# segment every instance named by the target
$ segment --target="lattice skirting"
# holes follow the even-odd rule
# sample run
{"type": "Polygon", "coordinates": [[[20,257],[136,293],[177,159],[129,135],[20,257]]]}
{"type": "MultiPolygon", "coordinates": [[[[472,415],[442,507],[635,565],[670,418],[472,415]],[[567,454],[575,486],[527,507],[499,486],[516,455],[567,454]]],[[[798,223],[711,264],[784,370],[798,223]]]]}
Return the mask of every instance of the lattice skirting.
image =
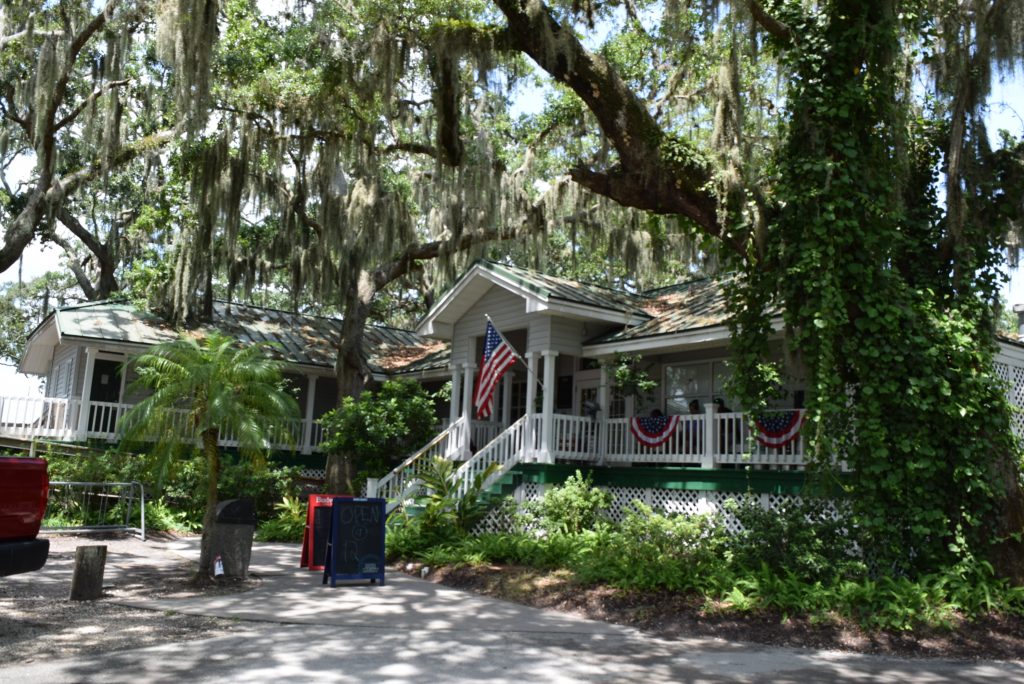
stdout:
{"type": "MultiPolygon", "coordinates": [[[[726,503],[729,499],[737,500],[745,495],[739,493],[631,487],[604,487],[612,496],[612,504],[606,513],[611,520],[618,523],[624,520],[632,502],[637,500],[664,514],[680,514],[691,515],[709,513],[720,513],[728,531],[734,533],[742,530],[742,526],[733,514],[727,510],[726,503]]],[[[474,531],[478,533],[510,531],[512,520],[508,508],[494,507],[477,526],[474,531]]],[[[800,497],[792,495],[758,494],[757,497],[762,507],[768,510],[780,510],[786,506],[800,503],[800,497]]],[[[543,498],[543,487],[535,482],[519,485],[512,498],[517,504],[543,498]]],[[[835,506],[830,503],[826,510],[832,515],[838,515],[835,506]]]]}
{"type": "Polygon", "coordinates": [[[326,472],[324,468],[305,468],[300,471],[299,476],[304,479],[311,480],[318,480],[323,481],[326,477],[326,472]]]}

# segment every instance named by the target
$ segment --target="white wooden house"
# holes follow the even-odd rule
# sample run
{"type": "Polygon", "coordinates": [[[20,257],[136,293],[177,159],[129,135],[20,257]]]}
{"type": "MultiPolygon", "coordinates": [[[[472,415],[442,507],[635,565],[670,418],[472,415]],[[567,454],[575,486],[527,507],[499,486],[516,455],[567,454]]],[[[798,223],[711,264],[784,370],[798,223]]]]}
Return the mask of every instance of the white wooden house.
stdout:
{"type": "MultiPolygon", "coordinates": [[[[651,494],[651,485],[686,490],[697,476],[705,483],[732,476],[710,473],[736,470],[774,472],[760,491],[794,494],[802,481],[805,445],[799,429],[804,411],[805,373],[801,363],[786,352],[779,318],[771,351],[784,370],[782,396],[754,421],[728,407],[738,405],[728,394],[730,337],[721,280],[702,279],[635,295],[490,262],[477,262],[444,294],[417,327],[420,334],[450,343],[452,395],[448,428],[429,445],[369,488],[371,492],[398,501],[415,489],[417,472],[430,456],[444,455],[466,461],[460,469],[466,483],[494,462],[501,466],[494,480],[524,464],[576,464],[662,468],[636,488],[663,505],[664,493],[651,494]],[[522,357],[503,379],[492,418],[484,422],[473,420],[472,396],[488,317],[522,357]],[[617,353],[636,354],[658,389],[643,400],[617,393],[609,369],[617,353]],[[681,416],[670,438],[654,448],[638,440],[631,430],[631,419],[654,412],[681,416]],[[784,424],[794,425],[784,440],[771,437],[772,413],[784,424]],[[704,473],[680,475],[666,467],[704,473]]],[[[1024,344],[1000,338],[997,371],[1007,382],[1012,403],[1024,406],[1024,344]]],[[[1021,434],[1022,418],[1017,415],[1014,427],[1021,434]]],[[[691,490],[682,497],[696,506],[691,490]]],[[[744,483],[732,486],[751,488],[749,474],[744,483]]]]}
{"type": "MultiPolygon", "coordinates": [[[[31,334],[18,370],[45,378],[45,396],[36,398],[3,396],[0,390],[0,436],[15,439],[39,438],[65,441],[116,440],[118,419],[141,397],[130,395],[129,388],[136,375],[128,360],[152,345],[177,338],[178,333],[160,318],[137,310],[127,303],[106,301],[65,307],[51,313],[31,334]]],[[[340,330],[340,320],[257,307],[216,302],[212,321],[192,332],[199,335],[214,328],[243,342],[268,341],[287,365],[286,375],[296,394],[303,417],[292,425],[280,426],[278,447],[310,454],[318,452],[323,433],[317,419],[338,402],[334,369],[335,350],[340,330]]],[[[423,339],[412,332],[374,325],[366,331],[364,355],[377,382],[390,377],[411,377],[434,389],[446,382],[448,345],[423,339]]],[[[221,437],[223,446],[233,446],[236,440],[230,434],[221,437]]]]}
{"type": "MultiPolygon", "coordinates": [[[[465,482],[492,463],[500,464],[499,477],[516,470],[523,486],[542,487],[579,465],[602,466],[608,477],[632,480],[622,500],[641,492],[652,502],[664,506],[674,500],[687,511],[708,503],[709,490],[759,490],[766,496],[796,494],[802,481],[804,441],[798,430],[780,446],[767,445],[727,394],[729,333],[721,281],[702,279],[644,293],[628,293],[480,260],[472,266],[434,305],[414,332],[378,327],[368,329],[364,353],[376,379],[412,377],[432,388],[452,382],[452,403],[440,409],[441,434],[384,478],[369,485],[369,492],[399,501],[413,490],[419,470],[433,455],[459,459],[465,482]],[[521,357],[497,387],[494,414],[486,421],[474,420],[472,401],[488,316],[521,357]],[[621,352],[635,354],[658,387],[648,398],[617,394],[608,364],[621,352]],[[656,411],[680,418],[666,441],[653,447],[641,443],[630,430],[631,418],[656,411]]],[[[134,374],[126,360],[146,347],[174,337],[176,333],[156,316],[141,313],[124,303],[102,302],[64,308],[53,313],[33,332],[19,370],[46,378],[45,398],[0,397],[0,438],[116,439],[116,421],[137,398],[125,394],[134,374]]],[[[295,425],[283,426],[279,445],[307,453],[306,465],[314,467],[322,432],[316,419],[335,404],[334,355],[340,321],[219,301],[210,325],[244,342],[262,340],[278,344],[304,414],[295,425]]],[[[785,370],[784,393],[770,410],[797,422],[802,417],[805,382],[800,362],[786,355],[780,324],[772,351],[785,370]]],[[[1012,404],[1024,405],[1024,343],[1000,338],[997,372],[1007,381],[1012,404]]],[[[1024,421],[1018,413],[1014,428],[1021,434],[1024,421]]]]}

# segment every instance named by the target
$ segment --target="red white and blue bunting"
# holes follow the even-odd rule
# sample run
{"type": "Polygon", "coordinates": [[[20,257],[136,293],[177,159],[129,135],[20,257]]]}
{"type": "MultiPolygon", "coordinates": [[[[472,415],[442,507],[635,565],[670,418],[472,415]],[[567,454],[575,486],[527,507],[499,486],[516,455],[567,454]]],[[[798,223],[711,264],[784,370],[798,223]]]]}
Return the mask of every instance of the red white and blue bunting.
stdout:
{"type": "Polygon", "coordinates": [[[770,447],[781,447],[792,441],[799,435],[804,419],[804,412],[797,410],[760,414],[755,417],[755,422],[758,429],[757,440],[760,444],[770,447]]]}
{"type": "Polygon", "coordinates": [[[649,447],[656,447],[666,442],[672,435],[679,423],[680,416],[675,415],[671,416],[649,416],[633,417],[630,422],[631,431],[640,443],[649,447]]]}

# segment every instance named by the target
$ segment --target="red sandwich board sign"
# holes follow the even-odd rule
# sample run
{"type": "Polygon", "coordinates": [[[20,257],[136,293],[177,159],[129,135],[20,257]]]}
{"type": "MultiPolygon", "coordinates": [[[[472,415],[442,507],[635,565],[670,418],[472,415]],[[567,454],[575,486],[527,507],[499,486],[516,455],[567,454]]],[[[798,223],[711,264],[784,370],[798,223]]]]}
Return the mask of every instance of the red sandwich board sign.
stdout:
{"type": "Polygon", "coordinates": [[[311,570],[324,571],[324,560],[327,547],[331,515],[331,509],[334,499],[341,498],[351,498],[351,496],[328,494],[311,494],[308,499],[307,518],[301,554],[300,567],[307,567],[311,570]]]}

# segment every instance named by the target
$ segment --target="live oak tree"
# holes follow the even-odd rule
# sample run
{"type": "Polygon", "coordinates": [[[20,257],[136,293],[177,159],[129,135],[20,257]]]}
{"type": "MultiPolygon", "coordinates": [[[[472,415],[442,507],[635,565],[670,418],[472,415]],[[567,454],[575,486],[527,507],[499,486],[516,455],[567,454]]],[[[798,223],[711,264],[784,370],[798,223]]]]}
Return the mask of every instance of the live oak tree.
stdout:
{"type": "MultiPolygon", "coordinates": [[[[993,371],[993,328],[1001,251],[1020,228],[1024,146],[1010,135],[994,150],[983,122],[986,99],[998,71],[1020,67],[1024,18],[1021,0],[825,2],[592,2],[384,0],[282,2],[280,13],[265,17],[247,0],[183,0],[158,5],[165,40],[157,42],[170,72],[183,133],[174,170],[185,192],[161,298],[180,322],[207,313],[215,292],[247,291],[259,283],[285,282],[297,300],[329,302],[346,317],[336,362],[340,393],[357,395],[366,376],[359,334],[379,293],[441,288],[461,261],[495,238],[565,234],[577,245],[577,231],[620,246],[645,277],[668,264],[726,268],[741,274],[731,291],[737,386],[747,408],[757,408],[777,371],[765,363],[770,311],[783,312],[790,353],[807,367],[810,446],[823,474],[842,459],[851,466],[850,497],[865,550],[878,565],[916,573],[965,558],[988,556],[1002,573],[1021,579],[1024,513],[1018,452],[1009,437],[1009,410],[993,371]],[[509,108],[534,63],[546,76],[543,114],[515,119],[509,108]]],[[[8,260],[24,234],[22,220],[3,249],[8,260]]]]}
{"type": "MultiPolygon", "coordinates": [[[[111,0],[105,3],[66,1],[57,3],[7,2],[0,12],[0,216],[5,224],[3,245],[0,249],[0,272],[11,267],[34,238],[60,246],[67,254],[69,267],[87,298],[104,298],[120,288],[118,271],[130,258],[131,246],[125,235],[138,205],[131,197],[162,183],[158,153],[176,138],[176,131],[186,120],[164,94],[167,72],[149,51],[159,22],[154,21],[156,2],[111,0]]],[[[202,46],[182,40],[194,54],[202,54],[202,46]]]]}

